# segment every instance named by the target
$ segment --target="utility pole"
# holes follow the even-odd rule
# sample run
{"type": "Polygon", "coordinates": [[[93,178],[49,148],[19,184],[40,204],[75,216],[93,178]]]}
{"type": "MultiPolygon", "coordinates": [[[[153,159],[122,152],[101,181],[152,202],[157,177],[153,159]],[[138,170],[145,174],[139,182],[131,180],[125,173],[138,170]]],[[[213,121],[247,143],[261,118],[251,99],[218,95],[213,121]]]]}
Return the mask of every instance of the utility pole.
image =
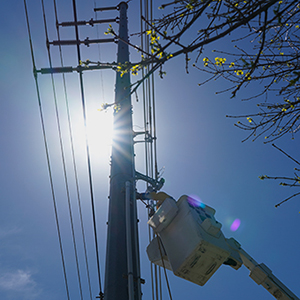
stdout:
{"type": "MultiPolygon", "coordinates": [[[[114,118],[114,135],[112,148],[109,205],[106,257],[104,297],[105,300],[136,300],[141,299],[141,286],[138,238],[137,217],[135,190],[135,174],[132,121],[132,109],[130,87],[130,73],[123,74],[117,73],[116,76],[115,97],[114,118]]],[[[129,62],[128,36],[127,19],[127,10],[128,6],[125,2],[121,2],[118,6],[120,14],[119,27],[118,55],[117,62],[121,64],[129,62]]]]}

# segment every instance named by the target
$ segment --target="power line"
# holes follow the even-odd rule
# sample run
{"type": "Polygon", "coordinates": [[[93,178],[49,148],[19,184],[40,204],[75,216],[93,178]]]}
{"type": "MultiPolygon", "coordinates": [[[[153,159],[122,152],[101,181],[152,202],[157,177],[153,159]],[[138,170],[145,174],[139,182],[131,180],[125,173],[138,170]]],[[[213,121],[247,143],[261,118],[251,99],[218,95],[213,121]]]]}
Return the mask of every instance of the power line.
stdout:
{"type": "MultiPolygon", "coordinates": [[[[61,154],[63,169],[67,199],[69,211],[69,215],[71,226],[72,237],[73,241],[73,245],[75,257],[77,272],[78,281],[81,299],[83,300],[83,297],[81,280],[79,264],[76,242],[74,226],[70,196],[69,187],[66,169],[65,154],[63,143],[62,136],[60,121],[58,110],[56,91],[54,79],[54,75],[51,73],[51,79],[54,99],[56,118],[58,129],[59,139],[61,154]]],[[[46,18],[44,3],[44,0],[41,0],[42,6],[44,25],[46,39],[49,64],[50,68],[52,68],[52,61],[50,51],[49,41],[48,34],[46,18]]]]}
{"type": "MultiPolygon", "coordinates": [[[[140,24],[141,48],[146,50],[146,52],[149,46],[149,42],[148,44],[146,39],[144,42],[144,37],[143,32],[147,30],[147,28],[144,29],[142,16],[144,12],[146,16],[147,14],[147,8],[148,6],[145,0],[140,0],[140,24]]],[[[146,133],[149,130],[148,113],[148,95],[146,92],[146,81],[143,81],[142,86],[143,103],[144,125],[144,129],[146,133]]],[[[154,264],[150,261],[150,274],[151,280],[152,296],[152,300],[155,300],[155,297],[156,281],[154,277],[155,273],[153,269],[155,268],[154,264]]],[[[149,172],[151,172],[148,159],[149,153],[149,146],[147,142],[145,142],[145,149],[144,147],[145,155],[145,161],[146,175],[149,176],[149,172]]],[[[148,234],[149,242],[151,241],[152,231],[149,225],[148,228],[148,234]]],[[[142,76],[144,79],[145,75],[145,71],[143,67],[142,72],[142,76]]],[[[148,206],[149,204],[149,199],[148,201],[148,206]]],[[[149,214],[149,210],[148,208],[148,212],[149,214]]]]}
{"type": "MultiPolygon", "coordinates": [[[[144,121],[145,131],[150,133],[150,141],[146,141],[145,146],[146,169],[147,173],[157,181],[160,174],[158,170],[157,144],[156,117],[155,81],[153,72],[159,67],[159,64],[152,63],[147,70],[142,69],[142,78],[141,82],[143,94],[144,112],[144,121]]],[[[150,25],[153,21],[153,0],[140,0],[140,5],[141,47],[148,53],[150,53],[150,45],[149,38],[144,33],[151,29],[150,25]]],[[[152,291],[152,300],[162,300],[162,284],[161,267],[160,267],[151,263],[150,264],[152,291]]],[[[169,298],[172,299],[171,291],[165,268],[164,269],[169,298]]],[[[149,243],[155,236],[150,227],[148,229],[149,243]]],[[[139,84],[133,90],[134,93],[139,84]]]]}
{"type": "MultiPolygon", "coordinates": [[[[92,176],[90,156],[88,140],[87,131],[86,132],[86,145],[87,157],[88,171],[89,181],[90,193],[92,209],[93,224],[96,255],[97,263],[98,278],[99,284],[100,296],[102,297],[103,294],[102,289],[101,280],[100,263],[98,246],[97,231],[96,223],[95,208],[93,191],[92,176]]],[[[83,75],[81,71],[79,72],[80,86],[81,96],[84,121],[85,129],[87,129],[86,113],[85,98],[83,84],[83,75]]],[[[76,1],[74,0],[72,1],[73,7],[73,11],[74,21],[77,25],[77,16],[76,1]]],[[[81,45],[77,44],[77,53],[78,63],[79,65],[81,61],[80,46],[81,45]]],[[[76,40],[79,40],[79,34],[78,27],[79,26],[75,25],[75,30],[76,40]]]]}
{"type": "MultiPolygon", "coordinates": [[[[144,112],[144,123],[145,131],[151,139],[145,139],[145,155],[146,175],[156,179],[158,179],[157,157],[156,142],[156,135],[155,92],[154,76],[147,70],[142,69],[142,88],[144,112]]],[[[149,26],[153,19],[153,4],[152,0],[140,0],[140,25],[141,29],[140,33],[141,37],[141,48],[148,53],[150,52],[150,47],[149,38],[143,34],[150,29],[149,26]],[[147,23],[143,21],[147,19],[147,23]]],[[[152,299],[157,300],[162,299],[162,291],[161,268],[150,262],[150,269],[152,292],[152,299]]],[[[154,236],[153,232],[150,227],[148,227],[149,243],[154,236]]],[[[152,63],[150,70],[153,66],[153,65],[152,63]]]]}
{"type": "MultiPolygon", "coordinates": [[[[62,160],[65,184],[68,202],[69,212],[73,242],[73,246],[75,254],[78,281],[81,298],[83,300],[81,277],[75,234],[73,216],[71,204],[69,186],[66,168],[65,152],[63,144],[62,134],[58,109],[56,90],[53,72],[51,72],[52,87],[53,91],[56,116],[62,160]]],[[[81,70],[79,72],[80,87],[82,107],[85,131],[87,160],[91,202],[92,210],[94,235],[98,274],[100,294],[102,297],[101,277],[98,245],[96,221],[94,200],[92,180],[91,163],[87,131],[86,109],[83,82],[83,74],[81,70]]],[[[69,131],[71,146],[72,157],[77,193],[78,204],[83,242],[89,288],[90,293],[90,297],[92,300],[90,277],[88,263],[84,229],[78,179],[74,150],[73,137],[71,126],[70,113],[69,109],[65,75],[63,73],[63,86],[67,110],[67,115],[69,127],[69,131]]],[[[55,212],[57,223],[58,232],[61,249],[66,286],[68,297],[69,299],[69,289],[67,283],[67,276],[61,236],[56,202],[55,198],[54,198],[55,212]]],[[[50,67],[50,69],[53,69],[50,51],[50,44],[48,34],[44,1],[41,0],[43,14],[47,48],[50,67]]],[[[54,0],[54,6],[59,49],[61,64],[63,69],[63,57],[61,48],[58,18],[56,1],[54,0]]],[[[77,21],[76,5],[75,0],[73,2],[73,9],[76,38],[78,42],[79,36],[77,21]]],[[[49,169],[51,181],[51,185],[54,197],[54,189],[49,156],[49,169]]],[[[80,47],[78,43],[77,44],[78,65],[80,65],[81,60],[80,47]]],[[[32,56],[33,60],[35,77],[38,77],[33,55],[33,48],[31,44],[32,56]]],[[[49,154],[48,145],[46,146],[47,157],[49,154]]],[[[46,131],[44,129],[45,139],[46,141],[46,131]]],[[[44,120],[42,117],[43,127],[44,128],[44,120]]],[[[27,15],[28,23],[29,28],[29,19],[27,15]]],[[[30,44],[31,42],[31,35],[30,37],[30,44]]],[[[24,3],[26,5],[25,0],[24,3]]]]}
{"type": "MultiPolygon", "coordinates": [[[[77,170],[75,156],[73,138],[71,122],[70,115],[69,104],[67,92],[65,75],[63,72],[62,76],[63,80],[63,86],[64,90],[65,100],[67,111],[68,126],[70,139],[71,149],[71,153],[73,166],[75,181],[77,195],[77,199],[79,212],[81,229],[83,245],[84,249],[84,253],[86,269],[88,285],[89,289],[90,300],[92,300],[92,293],[89,267],[87,255],[87,250],[85,233],[82,212],[81,203],[81,199],[79,189],[78,175],[77,170]]],[[[56,0],[53,0],[54,6],[56,24],[58,24],[58,16],[57,9],[56,0]]],[[[61,64],[62,67],[64,67],[62,51],[61,45],[59,45],[59,49],[61,64]]],[[[60,37],[59,26],[56,26],[58,40],[60,40],[60,37]]]]}
{"type": "Polygon", "coordinates": [[[28,11],[27,7],[26,0],[24,0],[24,6],[25,10],[27,27],[28,31],[32,62],[33,66],[35,82],[36,89],[38,101],[39,110],[43,136],[46,155],[47,164],[51,190],[54,209],[55,215],[56,225],[58,236],[59,241],[60,251],[62,262],[64,278],[65,286],[68,300],[70,300],[69,290],[66,271],[65,261],[62,242],[60,227],[59,223],[57,207],[55,194],[54,189],[53,179],[50,162],[50,158],[47,140],[45,127],[44,118],[41,102],[41,98],[39,86],[37,77],[35,60],[34,58],[34,54],[31,34],[29,22],[28,11]]]}
{"type": "Polygon", "coordinates": [[[165,265],[162,253],[162,243],[158,235],[157,237],[158,245],[161,258],[162,263],[165,276],[167,286],[169,294],[169,296],[170,300],[172,300],[172,296],[170,287],[167,274],[166,271],[165,265]]]}

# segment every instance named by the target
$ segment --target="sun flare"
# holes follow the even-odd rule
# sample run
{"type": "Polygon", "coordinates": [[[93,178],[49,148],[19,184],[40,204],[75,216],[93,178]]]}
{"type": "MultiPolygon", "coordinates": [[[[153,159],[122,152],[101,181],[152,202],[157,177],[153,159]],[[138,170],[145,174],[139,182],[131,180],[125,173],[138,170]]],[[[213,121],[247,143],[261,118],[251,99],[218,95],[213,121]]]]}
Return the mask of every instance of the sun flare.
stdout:
{"type": "Polygon", "coordinates": [[[87,134],[90,151],[91,155],[103,156],[110,155],[111,147],[112,143],[113,129],[113,116],[111,113],[105,112],[96,111],[89,114],[87,121],[87,134]]]}

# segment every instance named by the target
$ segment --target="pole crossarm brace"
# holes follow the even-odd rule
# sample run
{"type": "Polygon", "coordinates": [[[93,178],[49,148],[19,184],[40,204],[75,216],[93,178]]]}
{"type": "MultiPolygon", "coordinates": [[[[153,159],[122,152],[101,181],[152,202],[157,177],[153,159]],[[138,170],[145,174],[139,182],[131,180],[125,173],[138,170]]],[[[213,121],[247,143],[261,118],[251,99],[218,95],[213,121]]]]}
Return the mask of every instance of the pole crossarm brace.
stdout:
{"type": "Polygon", "coordinates": [[[117,18],[111,19],[95,20],[92,18],[88,21],[79,21],[75,22],[71,21],[63,22],[56,24],[59,26],[65,27],[74,26],[82,26],[89,25],[93,27],[95,24],[112,23],[114,22],[117,23],[119,22],[119,17],[115,17],[117,18]]]}
{"type": "Polygon", "coordinates": [[[136,171],[135,174],[135,179],[138,180],[142,180],[149,183],[153,188],[156,191],[160,190],[163,186],[165,182],[164,178],[159,179],[161,180],[156,180],[146,175],[140,173],[136,171]]]}
{"type": "Polygon", "coordinates": [[[119,40],[114,38],[98,39],[89,39],[88,37],[84,40],[59,40],[49,41],[48,44],[51,45],[57,46],[62,45],[60,46],[71,45],[78,45],[83,44],[89,47],[90,44],[107,43],[112,42],[117,43],[118,41],[119,40]]]}
{"type": "Polygon", "coordinates": [[[108,69],[114,69],[117,64],[117,63],[112,62],[114,63],[100,63],[96,65],[92,66],[80,66],[74,67],[70,66],[64,67],[44,68],[39,69],[41,70],[36,70],[36,73],[47,74],[62,73],[66,73],[79,72],[95,70],[108,69]]]}

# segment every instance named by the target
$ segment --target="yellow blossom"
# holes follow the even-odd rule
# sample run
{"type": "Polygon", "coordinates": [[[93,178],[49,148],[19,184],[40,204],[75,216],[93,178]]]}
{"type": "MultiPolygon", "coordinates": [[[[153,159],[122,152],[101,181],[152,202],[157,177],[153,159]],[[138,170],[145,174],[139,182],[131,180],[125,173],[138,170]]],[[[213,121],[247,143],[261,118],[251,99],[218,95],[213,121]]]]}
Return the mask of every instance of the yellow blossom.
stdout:
{"type": "Polygon", "coordinates": [[[237,70],[235,71],[236,75],[238,75],[239,76],[244,74],[245,73],[241,70],[237,70]]]}
{"type": "Polygon", "coordinates": [[[163,52],[161,50],[157,55],[160,60],[162,58],[163,52]]]}
{"type": "Polygon", "coordinates": [[[138,63],[137,65],[134,65],[131,69],[131,71],[133,75],[137,75],[138,73],[139,67],[138,63]]]}
{"type": "Polygon", "coordinates": [[[119,104],[115,104],[113,108],[114,110],[115,115],[117,113],[121,110],[121,105],[119,104]]]}
{"type": "Polygon", "coordinates": [[[203,58],[204,65],[205,67],[208,66],[208,61],[210,60],[206,57],[203,58]]]}
{"type": "Polygon", "coordinates": [[[189,3],[189,4],[186,5],[186,8],[190,10],[193,10],[194,8],[194,6],[193,5],[189,3]]]}
{"type": "Polygon", "coordinates": [[[216,57],[215,60],[215,65],[219,66],[223,66],[221,65],[226,62],[226,58],[224,58],[216,57]]]}

